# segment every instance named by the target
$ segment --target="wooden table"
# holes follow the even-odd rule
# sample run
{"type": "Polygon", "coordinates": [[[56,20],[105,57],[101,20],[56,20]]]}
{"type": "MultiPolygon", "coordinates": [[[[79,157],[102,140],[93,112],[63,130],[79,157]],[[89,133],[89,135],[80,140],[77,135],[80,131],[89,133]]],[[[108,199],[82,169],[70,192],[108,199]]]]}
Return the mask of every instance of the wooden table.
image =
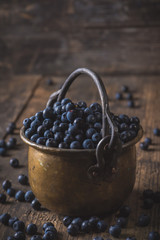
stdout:
{"type": "MultiPolygon", "coordinates": [[[[10,136],[4,131],[10,121],[16,122],[17,128],[14,135],[18,142],[17,149],[8,151],[7,157],[0,157],[0,184],[6,179],[12,180],[12,186],[17,190],[22,189],[26,191],[30,188],[22,186],[18,183],[17,177],[22,173],[27,174],[27,146],[20,140],[19,133],[23,119],[32,115],[45,108],[46,103],[51,93],[59,89],[66,77],[75,69],[83,66],[93,69],[101,75],[109,95],[111,111],[118,114],[123,113],[133,116],[138,116],[144,129],[144,137],[151,137],[153,142],[148,151],[142,151],[137,143],[137,159],[136,180],[134,190],[126,202],[132,209],[127,228],[122,230],[120,239],[125,240],[127,236],[135,235],[138,240],[145,240],[150,230],[160,231],[160,205],[156,203],[151,210],[142,210],[142,193],[144,189],[150,188],[156,191],[160,190],[160,137],[153,136],[153,127],[160,127],[159,117],[160,95],[160,16],[159,12],[160,8],[159,1],[118,1],[117,3],[109,1],[81,1],[77,0],[61,1],[42,1],[29,3],[25,1],[19,3],[14,0],[10,3],[0,3],[0,72],[0,138],[6,137],[6,141],[10,136]],[[126,100],[120,101],[115,100],[115,94],[123,84],[128,85],[134,96],[136,108],[128,109],[126,100]],[[151,215],[151,222],[148,227],[140,228],[136,226],[137,219],[142,212],[151,215]],[[9,160],[12,156],[18,158],[22,166],[18,169],[13,169],[9,164],[9,160]],[[46,81],[49,77],[54,81],[52,86],[47,86],[46,81]]],[[[59,239],[83,239],[90,240],[98,234],[91,235],[87,234],[73,238],[68,235],[62,223],[62,217],[48,211],[34,211],[29,204],[16,202],[13,198],[7,197],[7,204],[0,204],[0,214],[6,212],[23,220],[26,225],[32,222],[37,224],[38,231],[42,233],[42,224],[47,221],[53,221],[59,233],[59,239]]],[[[99,100],[98,92],[89,78],[81,77],[71,87],[68,96],[75,101],[81,99],[91,103],[99,100]]],[[[7,236],[13,234],[13,230],[0,224],[0,239],[5,240],[7,236]]],[[[115,213],[111,216],[106,218],[108,225],[115,224],[115,213]]],[[[109,237],[108,229],[101,235],[105,238],[109,237]]]]}

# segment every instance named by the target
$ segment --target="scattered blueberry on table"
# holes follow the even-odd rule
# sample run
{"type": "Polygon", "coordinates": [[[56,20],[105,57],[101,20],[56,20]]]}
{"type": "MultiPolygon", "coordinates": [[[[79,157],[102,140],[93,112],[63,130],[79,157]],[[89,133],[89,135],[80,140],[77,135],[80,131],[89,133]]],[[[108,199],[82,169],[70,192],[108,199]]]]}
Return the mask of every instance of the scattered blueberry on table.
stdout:
{"type": "Polygon", "coordinates": [[[153,231],[149,233],[148,236],[148,240],[159,240],[160,238],[160,234],[157,232],[155,231],[153,231]]]}
{"type": "Polygon", "coordinates": [[[149,225],[150,221],[150,216],[145,214],[143,214],[139,216],[137,224],[139,227],[144,227],[149,225]]]}
{"type": "Polygon", "coordinates": [[[155,128],[153,131],[153,134],[156,136],[160,136],[160,129],[159,128],[155,128]]]}
{"type": "Polygon", "coordinates": [[[109,232],[113,237],[117,237],[118,238],[119,237],[121,233],[121,229],[120,226],[116,225],[111,226],[109,228],[109,232]]]}
{"type": "Polygon", "coordinates": [[[3,203],[3,205],[6,201],[6,195],[3,193],[1,193],[0,196],[0,203],[3,203]]]}
{"type": "Polygon", "coordinates": [[[15,158],[11,158],[13,159],[10,159],[10,165],[14,168],[18,168],[19,166],[19,160],[15,158]]]}

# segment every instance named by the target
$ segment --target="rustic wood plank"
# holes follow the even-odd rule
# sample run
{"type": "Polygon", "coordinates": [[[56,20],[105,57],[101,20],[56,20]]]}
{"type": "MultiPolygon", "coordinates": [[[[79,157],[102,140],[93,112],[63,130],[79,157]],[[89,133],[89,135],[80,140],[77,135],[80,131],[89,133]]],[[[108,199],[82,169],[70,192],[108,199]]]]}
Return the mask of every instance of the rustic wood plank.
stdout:
{"type": "MultiPolygon", "coordinates": [[[[107,89],[110,99],[111,110],[116,113],[125,113],[131,116],[136,115],[140,118],[145,131],[144,137],[147,136],[152,138],[154,143],[150,148],[156,150],[145,152],[140,150],[137,143],[137,175],[134,190],[126,203],[130,205],[132,209],[127,228],[122,230],[121,239],[124,240],[128,236],[135,235],[138,240],[143,240],[147,238],[147,235],[150,230],[155,230],[160,231],[159,212],[159,205],[155,205],[151,211],[141,209],[142,201],[140,198],[144,189],[151,188],[155,191],[160,189],[160,174],[159,176],[160,166],[159,161],[160,157],[159,152],[160,138],[153,136],[152,130],[155,126],[159,126],[159,115],[157,111],[160,103],[159,94],[158,90],[160,86],[159,77],[154,76],[150,77],[143,76],[115,77],[104,76],[103,80],[107,89]],[[122,84],[128,84],[135,97],[136,108],[132,109],[127,108],[125,100],[119,102],[114,99],[115,92],[119,90],[122,84]],[[143,212],[151,214],[151,222],[148,228],[139,228],[135,226],[138,215],[143,212]]],[[[52,212],[41,211],[37,212],[31,209],[30,204],[21,203],[17,203],[10,198],[11,204],[1,205],[1,212],[7,211],[25,221],[25,223],[34,222],[39,226],[39,231],[42,232],[41,228],[43,223],[50,220],[54,222],[59,232],[59,239],[73,239],[67,235],[66,230],[63,226],[61,221],[62,217],[57,215],[52,212]]],[[[21,127],[23,119],[44,108],[48,98],[51,93],[59,88],[64,79],[63,77],[53,77],[54,85],[50,87],[46,85],[45,80],[41,81],[40,85],[36,90],[33,97],[29,102],[22,115],[18,120],[18,127],[21,127]]],[[[29,187],[22,187],[18,184],[16,179],[20,173],[27,173],[27,148],[17,135],[19,145],[19,149],[9,153],[13,156],[19,158],[21,163],[24,167],[13,171],[8,165],[9,157],[3,158],[2,157],[0,166],[1,170],[0,181],[4,180],[6,177],[12,180],[13,186],[17,189],[29,189],[29,187]]],[[[68,96],[75,100],[83,99],[90,103],[99,100],[98,92],[92,82],[88,78],[84,78],[76,82],[71,87],[68,96]],[[83,91],[86,89],[87,92],[83,91]]],[[[12,230],[4,226],[0,225],[0,229],[2,234],[2,239],[6,239],[7,235],[13,233],[12,230]]],[[[96,234],[92,235],[81,235],[74,238],[75,239],[80,240],[84,239],[91,240],[96,234]]],[[[115,224],[115,216],[113,213],[112,217],[105,219],[110,224],[115,224]]],[[[109,237],[109,234],[106,232],[100,235],[105,238],[109,237]]]]}
{"type": "Polygon", "coordinates": [[[85,66],[89,68],[93,68],[102,74],[118,75],[123,74],[131,75],[132,74],[142,75],[147,74],[153,75],[154,74],[160,74],[160,53],[159,55],[160,47],[160,28],[154,27],[156,28],[145,28],[141,29],[137,28],[115,29],[86,29],[79,31],[59,31],[43,34],[37,34],[31,35],[26,38],[9,35],[5,35],[3,39],[6,44],[8,49],[13,49],[6,56],[6,60],[12,68],[16,73],[31,72],[57,75],[68,74],[76,68],[78,67],[85,66]]]}
{"type": "Polygon", "coordinates": [[[33,76],[15,76],[17,77],[10,75],[2,75],[0,81],[0,93],[1,91],[0,98],[0,107],[1,111],[0,118],[0,134],[1,138],[5,133],[5,130],[9,123],[12,122],[16,121],[16,119],[23,106],[30,96],[30,94],[35,88],[39,82],[40,78],[40,75],[33,76]]]}

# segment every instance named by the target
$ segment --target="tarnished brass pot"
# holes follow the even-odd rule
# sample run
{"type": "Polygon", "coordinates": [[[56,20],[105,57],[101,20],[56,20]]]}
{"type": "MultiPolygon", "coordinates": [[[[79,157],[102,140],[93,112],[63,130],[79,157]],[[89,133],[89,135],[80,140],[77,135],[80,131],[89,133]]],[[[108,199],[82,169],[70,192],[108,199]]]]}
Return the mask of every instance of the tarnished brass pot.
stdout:
{"type": "Polygon", "coordinates": [[[76,150],[52,148],[39,145],[27,139],[24,134],[24,127],[21,128],[20,134],[23,141],[29,146],[28,159],[28,169],[30,186],[36,197],[41,203],[45,207],[57,213],[65,215],[76,216],[102,215],[110,213],[118,209],[123,203],[132,191],[135,182],[136,166],[136,149],[135,144],[139,141],[142,136],[143,132],[142,128],[140,128],[137,137],[133,140],[125,144],[123,144],[121,152],[117,158],[116,167],[117,171],[112,181],[106,181],[102,179],[95,181],[91,178],[89,178],[87,172],[90,167],[97,162],[96,155],[96,150],[76,150]]]}

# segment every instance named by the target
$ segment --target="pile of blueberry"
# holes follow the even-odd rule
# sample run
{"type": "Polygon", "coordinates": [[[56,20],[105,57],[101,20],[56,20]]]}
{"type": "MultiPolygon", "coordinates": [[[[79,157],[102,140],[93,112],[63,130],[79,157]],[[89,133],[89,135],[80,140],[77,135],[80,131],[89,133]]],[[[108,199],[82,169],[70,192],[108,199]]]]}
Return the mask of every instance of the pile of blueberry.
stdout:
{"type": "Polygon", "coordinates": [[[12,227],[15,232],[14,236],[8,236],[7,240],[25,240],[26,238],[26,234],[30,236],[31,236],[30,240],[56,240],[57,238],[57,231],[53,224],[53,223],[50,222],[44,223],[43,228],[44,233],[42,238],[41,236],[37,234],[37,228],[36,224],[30,223],[25,229],[25,225],[24,222],[19,220],[17,217],[13,217],[13,218],[7,213],[3,213],[5,214],[0,215],[0,222],[5,225],[8,226],[12,227]]]}
{"type": "MultiPolygon", "coordinates": [[[[84,101],[80,101],[75,104],[70,99],[66,98],[59,102],[55,102],[53,107],[48,107],[29,118],[24,119],[23,124],[25,128],[25,136],[32,141],[38,143],[36,144],[44,145],[48,147],[55,147],[69,149],[95,149],[98,143],[102,137],[101,128],[102,130],[102,109],[100,104],[94,103],[87,107],[87,105],[84,101]]],[[[136,137],[140,126],[140,120],[136,117],[132,117],[130,118],[126,115],[122,114],[118,116],[111,114],[113,119],[118,126],[119,134],[122,143],[126,143],[136,137]]]]}

